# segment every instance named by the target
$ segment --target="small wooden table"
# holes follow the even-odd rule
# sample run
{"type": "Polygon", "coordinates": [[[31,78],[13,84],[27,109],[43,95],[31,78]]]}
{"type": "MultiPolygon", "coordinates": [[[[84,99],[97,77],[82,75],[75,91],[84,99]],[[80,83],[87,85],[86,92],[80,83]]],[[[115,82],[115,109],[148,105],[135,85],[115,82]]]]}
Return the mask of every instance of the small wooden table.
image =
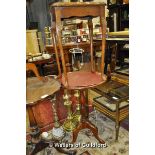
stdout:
{"type": "MultiPolygon", "coordinates": [[[[36,139],[38,137],[39,137],[40,132],[39,130],[40,129],[42,132],[51,130],[53,127],[53,120],[52,107],[50,99],[50,96],[55,94],[60,88],[60,83],[51,77],[46,77],[46,81],[45,82],[41,81],[36,77],[31,78],[27,79],[27,85],[26,94],[27,104],[26,106],[28,111],[30,123],[31,132],[31,136],[36,139]],[[37,126],[40,128],[38,129],[37,126]]],[[[63,148],[55,146],[54,143],[60,143],[60,141],[58,140],[51,139],[49,142],[42,139],[38,139],[34,148],[30,153],[30,155],[34,155],[50,145],[53,144],[53,147],[58,151],[62,153],[70,155],[74,155],[76,154],[76,150],[70,150],[68,151],[63,149],[63,148]]]]}
{"type": "Polygon", "coordinates": [[[26,60],[30,63],[34,63],[36,65],[40,64],[38,65],[46,64],[50,62],[53,62],[54,61],[52,57],[48,59],[43,59],[30,61],[26,60]]]}
{"type": "Polygon", "coordinates": [[[43,76],[45,76],[44,69],[43,69],[45,64],[47,64],[51,62],[54,62],[54,60],[52,56],[51,58],[47,59],[34,60],[30,62],[31,61],[26,60],[28,61],[26,62],[33,63],[38,67],[40,75],[43,76]]]}
{"type": "Polygon", "coordinates": [[[26,89],[26,99],[27,105],[26,105],[29,115],[30,123],[30,127],[37,126],[35,125],[39,126],[40,129],[47,130],[47,128],[51,128],[51,124],[53,123],[52,116],[52,112],[51,103],[49,99],[49,97],[57,92],[60,88],[60,83],[51,77],[46,77],[46,81],[44,82],[40,80],[37,77],[27,78],[26,89]],[[46,112],[47,113],[43,113],[45,110],[46,112]],[[44,104],[46,106],[43,106],[44,104]],[[42,106],[40,106],[41,104],[42,106]],[[44,111],[42,112],[40,111],[44,111]]]}
{"type": "Polygon", "coordinates": [[[51,5],[51,9],[52,23],[51,28],[52,26],[52,38],[55,51],[58,67],[60,78],[61,76],[62,83],[67,90],[76,90],[80,91],[80,99],[81,101],[83,97],[85,101],[85,102],[81,104],[81,119],[79,123],[78,127],[73,130],[73,141],[71,142],[75,142],[77,138],[78,134],[80,130],[86,128],[90,129],[97,140],[101,143],[106,144],[103,140],[99,138],[98,134],[98,130],[88,119],[89,114],[87,102],[88,100],[88,88],[98,85],[105,82],[106,81],[106,77],[103,72],[104,67],[104,63],[105,43],[106,22],[105,15],[105,3],[91,2],[58,2],[51,5]],[[62,20],[66,18],[74,18],[72,17],[86,19],[88,20],[88,24],[90,37],[90,44],[91,66],[91,71],[89,72],[75,72],[67,73],[66,68],[64,53],[61,36],[61,32],[62,28],[61,21],[62,20]],[[102,32],[103,39],[102,40],[102,49],[101,56],[102,54],[101,61],[101,71],[99,75],[96,71],[95,72],[93,53],[93,27],[92,18],[96,17],[100,16],[100,21],[102,32]],[[63,71],[63,75],[61,72],[60,64],[58,55],[58,51],[57,49],[55,36],[57,36],[58,44],[59,46],[62,63],[63,71]],[[88,77],[91,79],[96,79],[95,84],[93,80],[88,82],[88,77]],[[79,80],[78,83],[74,80],[71,79],[76,78],[79,80]]]}

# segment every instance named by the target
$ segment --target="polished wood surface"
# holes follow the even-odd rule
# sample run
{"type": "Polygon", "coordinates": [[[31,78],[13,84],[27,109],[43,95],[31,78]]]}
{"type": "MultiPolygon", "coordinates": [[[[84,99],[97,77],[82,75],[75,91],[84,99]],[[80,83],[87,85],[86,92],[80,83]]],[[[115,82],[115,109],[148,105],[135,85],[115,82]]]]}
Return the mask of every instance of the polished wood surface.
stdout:
{"type": "MultiPolygon", "coordinates": [[[[68,87],[66,88],[74,90],[77,89],[83,89],[87,88],[87,89],[91,87],[94,87],[103,83],[107,80],[106,75],[103,75],[102,79],[101,77],[101,73],[96,72],[84,71],[78,71],[74,72],[69,72],[67,73],[68,79],[68,87]]],[[[65,86],[65,79],[63,75],[61,81],[64,86],[65,86]]]]}
{"type": "Polygon", "coordinates": [[[26,88],[26,99],[28,104],[30,103],[34,103],[38,101],[43,99],[45,95],[46,96],[50,96],[51,95],[60,89],[60,83],[54,79],[52,78],[54,77],[46,77],[46,81],[42,82],[44,81],[37,80],[39,79],[35,77],[31,77],[33,78],[29,78],[27,79],[26,88]]]}

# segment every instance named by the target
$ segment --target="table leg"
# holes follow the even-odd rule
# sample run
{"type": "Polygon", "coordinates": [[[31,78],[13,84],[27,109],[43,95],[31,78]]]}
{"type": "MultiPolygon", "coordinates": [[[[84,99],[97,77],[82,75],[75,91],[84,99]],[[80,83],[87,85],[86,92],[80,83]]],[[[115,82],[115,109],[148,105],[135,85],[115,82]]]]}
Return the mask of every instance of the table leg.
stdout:
{"type": "Polygon", "coordinates": [[[60,65],[58,52],[56,40],[56,35],[55,30],[56,32],[55,24],[53,21],[53,27],[52,25],[51,32],[52,40],[54,48],[56,59],[56,61],[58,66],[59,78],[61,75],[61,69],[60,65]]]}
{"type": "Polygon", "coordinates": [[[89,30],[90,38],[90,47],[91,61],[91,71],[94,72],[95,71],[94,67],[95,65],[94,60],[93,47],[93,27],[92,18],[89,18],[88,23],[89,30]]]}
{"type": "MultiPolygon", "coordinates": [[[[78,126],[74,131],[73,129],[73,138],[72,143],[74,143],[76,141],[79,131],[83,129],[87,128],[91,130],[94,136],[100,143],[105,144],[105,143],[100,137],[99,139],[98,132],[98,128],[89,121],[89,115],[88,104],[87,106],[88,102],[88,93],[87,91],[89,90],[85,90],[85,100],[84,103],[81,103],[81,120],[78,126]]],[[[84,96],[84,92],[82,89],[81,93],[81,97],[82,97],[84,96]]],[[[83,99],[81,98],[81,102],[83,99]]]]}
{"type": "Polygon", "coordinates": [[[69,87],[68,86],[68,81],[66,67],[65,59],[62,45],[61,31],[62,27],[61,24],[60,11],[58,10],[56,10],[56,31],[58,42],[59,47],[61,56],[63,71],[66,83],[65,82],[65,86],[69,87]]]}
{"type": "Polygon", "coordinates": [[[110,67],[112,73],[114,70],[115,70],[117,57],[116,54],[117,56],[117,43],[114,43],[112,46],[111,60],[111,62],[110,67]]]}
{"type": "Polygon", "coordinates": [[[104,65],[105,51],[106,36],[106,25],[105,12],[103,8],[101,6],[100,13],[100,21],[101,25],[102,37],[102,50],[101,65],[101,75],[103,75],[104,71],[104,65]]]}
{"type": "Polygon", "coordinates": [[[32,138],[32,140],[31,141],[35,143],[37,143],[40,139],[39,140],[40,130],[37,125],[33,112],[32,106],[27,106],[28,116],[29,116],[30,128],[30,134],[32,138]]]}

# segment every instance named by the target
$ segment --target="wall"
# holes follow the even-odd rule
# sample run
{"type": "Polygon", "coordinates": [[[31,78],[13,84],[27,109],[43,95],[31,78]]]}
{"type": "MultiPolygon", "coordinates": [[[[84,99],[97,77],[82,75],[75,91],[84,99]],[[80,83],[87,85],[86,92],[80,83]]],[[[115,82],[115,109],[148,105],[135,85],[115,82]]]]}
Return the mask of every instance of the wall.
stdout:
{"type": "MultiPolygon", "coordinates": [[[[30,2],[27,2],[27,6],[26,9],[27,13],[26,18],[27,24],[26,26],[28,27],[31,21],[32,22],[38,22],[38,30],[42,32],[44,32],[44,27],[46,26],[50,26],[50,21],[49,6],[48,8],[49,3],[59,1],[57,0],[30,0],[30,2]]],[[[103,2],[107,3],[107,0],[94,0],[94,2],[103,2]]],[[[97,18],[93,20],[94,23],[98,23],[99,19],[97,18]]],[[[44,37],[44,33],[42,33],[43,35],[43,39],[44,37]]],[[[107,11],[106,9],[106,13],[107,15],[107,11]]]]}
{"type": "MultiPolygon", "coordinates": [[[[50,26],[50,19],[49,6],[48,6],[50,2],[54,2],[57,0],[30,0],[30,2],[27,2],[27,13],[26,11],[27,15],[26,17],[27,21],[27,29],[29,26],[30,22],[38,22],[38,30],[42,32],[44,32],[44,27],[46,26],[50,26]]],[[[44,39],[44,33],[42,33],[43,37],[43,41],[44,39]]]]}

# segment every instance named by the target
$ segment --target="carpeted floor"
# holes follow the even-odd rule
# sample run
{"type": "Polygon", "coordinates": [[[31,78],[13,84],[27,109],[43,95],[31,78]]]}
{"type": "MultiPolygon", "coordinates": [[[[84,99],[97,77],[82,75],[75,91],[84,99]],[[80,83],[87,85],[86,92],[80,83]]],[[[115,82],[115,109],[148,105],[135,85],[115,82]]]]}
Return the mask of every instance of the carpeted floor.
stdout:
{"type": "MultiPolygon", "coordinates": [[[[119,137],[118,142],[115,142],[115,125],[114,121],[111,120],[102,114],[98,112],[93,111],[90,115],[90,121],[98,127],[99,132],[99,136],[106,142],[108,147],[104,148],[105,147],[98,147],[84,148],[85,145],[94,143],[99,144],[97,140],[93,137],[92,133],[87,129],[82,130],[79,134],[77,140],[75,144],[78,144],[83,145],[83,146],[76,148],[75,147],[71,149],[77,149],[77,155],[80,155],[82,152],[87,151],[88,151],[90,155],[128,155],[129,153],[129,140],[128,125],[128,121],[127,119],[125,125],[122,125],[120,128],[119,137]],[[127,129],[124,129],[122,126],[123,126],[127,129]]],[[[47,147],[46,149],[38,153],[37,155],[62,155],[62,154],[58,152],[53,148],[49,150],[47,147]]],[[[70,133],[66,133],[66,137],[64,138],[63,142],[70,142],[72,138],[72,134],[70,133]]]]}

